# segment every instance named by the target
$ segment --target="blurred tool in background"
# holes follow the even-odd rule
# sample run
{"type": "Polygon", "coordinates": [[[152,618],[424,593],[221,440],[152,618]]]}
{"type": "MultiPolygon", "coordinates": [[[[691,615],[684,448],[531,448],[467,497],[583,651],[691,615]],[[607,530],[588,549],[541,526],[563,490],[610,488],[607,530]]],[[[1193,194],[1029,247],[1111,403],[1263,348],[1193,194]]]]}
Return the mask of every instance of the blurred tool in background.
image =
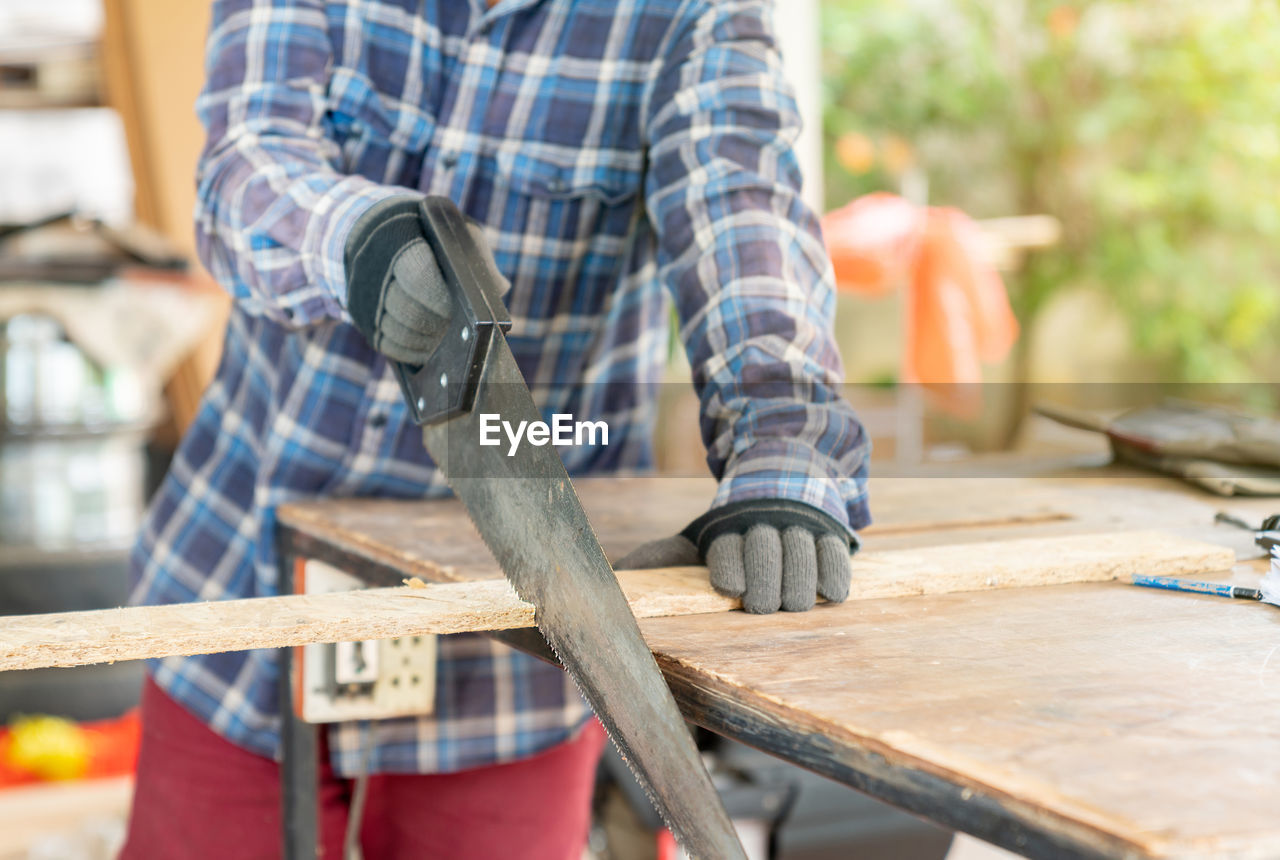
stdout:
{"type": "Polygon", "coordinates": [[[1106,434],[1115,459],[1180,477],[1217,495],[1280,496],[1280,420],[1211,405],[1170,400],[1160,405],[1137,408],[1109,418],[1092,412],[1051,404],[1038,404],[1036,412],[1070,427],[1106,434]]]}

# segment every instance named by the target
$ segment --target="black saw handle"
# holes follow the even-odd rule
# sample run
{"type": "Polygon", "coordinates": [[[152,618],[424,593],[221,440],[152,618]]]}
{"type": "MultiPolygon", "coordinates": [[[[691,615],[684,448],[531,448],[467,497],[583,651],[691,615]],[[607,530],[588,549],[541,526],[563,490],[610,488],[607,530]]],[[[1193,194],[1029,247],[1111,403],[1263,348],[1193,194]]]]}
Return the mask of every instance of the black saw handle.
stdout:
{"type": "Polygon", "coordinates": [[[468,412],[472,407],[485,361],[496,330],[508,331],[512,322],[501,298],[507,284],[493,263],[491,253],[468,226],[467,218],[450,199],[438,196],[429,196],[422,201],[419,212],[423,233],[443,275],[451,302],[451,315],[442,338],[423,366],[392,363],[413,420],[418,425],[435,424],[468,412]]]}

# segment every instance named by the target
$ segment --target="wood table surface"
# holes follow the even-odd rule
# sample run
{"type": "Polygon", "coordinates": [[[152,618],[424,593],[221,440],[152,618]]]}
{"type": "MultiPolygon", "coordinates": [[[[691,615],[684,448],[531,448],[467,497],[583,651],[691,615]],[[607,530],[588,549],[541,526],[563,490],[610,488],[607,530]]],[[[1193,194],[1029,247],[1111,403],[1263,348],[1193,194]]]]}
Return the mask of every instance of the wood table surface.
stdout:
{"type": "MultiPolygon", "coordinates": [[[[642,629],[687,718],[941,823],[1032,857],[1280,858],[1280,607],[1106,583],[1001,590],[850,602],[805,613],[752,616],[740,612],[642,620],[642,629]]],[[[1203,578],[1255,583],[1265,568],[1245,532],[1211,522],[1219,509],[1256,521],[1280,508],[1276,501],[1219,499],[1166,479],[1114,469],[1049,477],[933,477],[872,479],[871,496],[876,522],[862,537],[870,550],[1157,527],[1231,546],[1242,560],[1234,569],[1203,578]]],[[[441,580],[498,577],[499,571],[457,502],[328,501],[281,507],[278,521],[318,555],[354,560],[385,572],[441,580]]],[[[714,487],[699,479],[615,478],[577,481],[581,497],[611,558],[652,537],[674,532],[706,507],[714,487]]]]}

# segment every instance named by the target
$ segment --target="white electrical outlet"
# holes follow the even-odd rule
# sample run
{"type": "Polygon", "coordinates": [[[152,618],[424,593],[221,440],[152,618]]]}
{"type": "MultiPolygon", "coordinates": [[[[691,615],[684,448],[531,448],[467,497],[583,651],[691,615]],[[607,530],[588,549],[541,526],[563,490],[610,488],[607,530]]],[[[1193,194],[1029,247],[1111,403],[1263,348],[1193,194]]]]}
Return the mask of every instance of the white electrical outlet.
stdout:
{"type": "MultiPolygon", "coordinates": [[[[307,645],[297,666],[301,674],[301,716],[306,722],[321,723],[427,714],[434,711],[436,662],[436,636],[423,635],[376,641],[307,645]]],[[[301,585],[304,594],[319,594],[353,590],[366,587],[360,580],[322,562],[308,560],[304,566],[301,585]]]]}
{"type": "Polygon", "coordinates": [[[434,709],[436,658],[436,638],[433,634],[385,640],[382,644],[381,656],[383,666],[376,698],[393,715],[431,713],[434,709]],[[427,709],[421,709],[424,702],[427,709]]]}

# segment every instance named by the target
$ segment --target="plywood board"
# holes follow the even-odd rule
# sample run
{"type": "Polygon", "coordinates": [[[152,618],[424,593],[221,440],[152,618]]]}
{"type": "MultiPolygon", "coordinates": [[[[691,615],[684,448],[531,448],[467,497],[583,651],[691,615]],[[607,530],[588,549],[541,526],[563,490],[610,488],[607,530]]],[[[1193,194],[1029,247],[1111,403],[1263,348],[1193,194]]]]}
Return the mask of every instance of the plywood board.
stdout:
{"type": "Polygon", "coordinates": [[[737,614],[643,620],[641,628],[690,718],[954,826],[1034,856],[1274,858],[1280,855],[1280,721],[1280,609],[1253,602],[1100,584],[863,602],[853,609],[762,617],[737,614]]]}

